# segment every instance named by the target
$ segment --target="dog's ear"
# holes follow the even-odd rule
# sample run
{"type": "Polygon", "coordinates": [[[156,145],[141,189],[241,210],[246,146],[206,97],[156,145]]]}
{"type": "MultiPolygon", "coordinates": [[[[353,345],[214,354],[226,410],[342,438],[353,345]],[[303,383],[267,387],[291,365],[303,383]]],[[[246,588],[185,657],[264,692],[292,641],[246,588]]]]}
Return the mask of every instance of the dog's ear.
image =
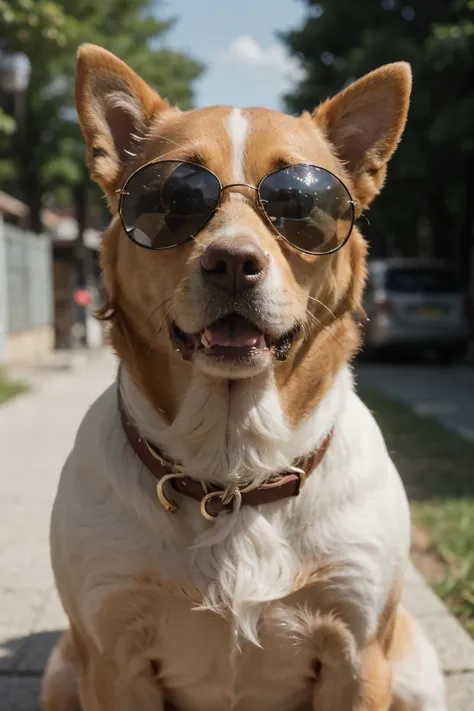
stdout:
{"type": "Polygon", "coordinates": [[[381,189],[386,173],[386,164],[395,150],[404,128],[408,111],[412,79],[409,63],[399,62],[384,66],[372,72],[350,85],[333,98],[326,101],[315,110],[313,116],[335,148],[338,156],[352,175],[358,201],[361,208],[366,207],[381,189]]]}
{"type": "Polygon", "coordinates": [[[168,102],[162,98],[131,69],[125,63],[109,52],[95,45],[86,44],[80,47],[77,59],[75,87],[75,96],[80,126],[85,139],[87,152],[87,163],[91,176],[102,188],[109,197],[120,187],[119,180],[126,162],[135,154],[137,143],[144,135],[153,117],[170,108],[168,102]]]}

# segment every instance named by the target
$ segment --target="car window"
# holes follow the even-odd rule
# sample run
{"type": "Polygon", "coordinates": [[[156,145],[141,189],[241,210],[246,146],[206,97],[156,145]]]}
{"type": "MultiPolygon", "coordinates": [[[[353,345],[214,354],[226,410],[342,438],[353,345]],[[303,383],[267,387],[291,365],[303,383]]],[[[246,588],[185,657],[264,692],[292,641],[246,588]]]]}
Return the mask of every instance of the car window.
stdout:
{"type": "Polygon", "coordinates": [[[403,293],[418,292],[447,292],[451,293],[459,291],[460,288],[453,274],[448,269],[434,268],[392,268],[387,273],[386,289],[390,291],[403,293]]]}

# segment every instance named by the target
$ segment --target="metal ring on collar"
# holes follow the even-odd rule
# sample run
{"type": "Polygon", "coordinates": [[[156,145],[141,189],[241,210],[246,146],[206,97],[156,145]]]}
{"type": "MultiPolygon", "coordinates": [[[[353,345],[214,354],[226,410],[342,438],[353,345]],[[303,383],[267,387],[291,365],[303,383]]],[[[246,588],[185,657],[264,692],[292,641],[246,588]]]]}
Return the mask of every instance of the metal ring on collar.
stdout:
{"type": "Polygon", "coordinates": [[[173,479],[182,477],[182,474],[176,473],[172,473],[161,478],[156,487],[157,496],[160,503],[163,507],[167,511],[171,513],[175,513],[179,508],[177,503],[173,499],[166,495],[164,489],[164,485],[169,481],[173,479]]]}
{"type": "Polygon", "coordinates": [[[222,503],[225,505],[232,502],[234,511],[236,507],[240,508],[242,500],[242,495],[239,487],[235,487],[230,497],[228,490],[224,491],[220,490],[211,492],[207,494],[201,499],[200,506],[200,510],[203,517],[207,520],[212,522],[216,519],[218,514],[213,515],[209,513],[206,507],[208,501],[215,497],[219,497],[222,503]]]}
{"type": "Polygon", "coordinates": [[[200,506],[200,511],[202,515],[205,519],[209,521],[213,521],[217,518],[217,514],[213,515],[208,512],[206,506],[207,502],[211,500],[212,498],[219,497],[222,503],[223,498],[225,491],[214,491],[207,494],[201,499],[200,506]]]}

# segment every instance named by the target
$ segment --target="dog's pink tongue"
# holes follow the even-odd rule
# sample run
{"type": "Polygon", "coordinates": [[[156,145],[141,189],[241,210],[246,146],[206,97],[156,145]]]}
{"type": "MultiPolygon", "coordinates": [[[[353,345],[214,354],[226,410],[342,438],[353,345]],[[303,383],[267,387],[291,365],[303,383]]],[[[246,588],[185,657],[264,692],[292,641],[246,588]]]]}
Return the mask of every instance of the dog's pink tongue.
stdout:
{"type": "Polygon", "coordinates": [[[234,315],[217,322],[204,330],[204,336],[210,346],[237,347],[246,347],[265,348],[265,341],[262,332],[253,324],[242,316],[234,315]]]}

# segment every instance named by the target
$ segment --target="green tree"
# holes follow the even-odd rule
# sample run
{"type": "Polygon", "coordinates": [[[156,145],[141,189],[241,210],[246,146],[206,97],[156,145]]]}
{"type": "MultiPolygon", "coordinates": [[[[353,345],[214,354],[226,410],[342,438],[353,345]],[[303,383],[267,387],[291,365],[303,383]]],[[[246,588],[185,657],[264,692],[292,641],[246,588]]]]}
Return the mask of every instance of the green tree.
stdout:
{"type": "Polygon", "coordinates": [[[414,75],[414,87],[408,123],[401,145],[390,165],[386,187],[375,203],[364,231],[370,238],[373,255],[400,251],[406,254],[432,253],[451,259],[466,282],[469,271],[469,255],[474,243],[474,137],[471,129],[474,124],[474,33],[473,0],[420,0],[411,6],[409,0],[366,0],[356,3],[339,0],[304,0],[308,7],[308,17],[302,28],[286,34],[283,38],[290,50],[300,59],[307,71],[306,77],[287,98],[288,107],[294,111],[309,109],[356,78],[384,63],[401,60],[411,62],[414,75]]]}
{"type": "MultiPolygon", "coordinates": [[[[64,0],[58,3],[47,0],[0,0],[0,17],[3,21],[4,50],[24,52],[30,59],[32,66],[25,131],[17,148],[17,156],[12,155],[12,138],[4,136],[0,143],[0,180],[4,188],[16,194],[20,193],[31,209],[31,228],[39,232],[41,206],[45,204],[70,204],[75,198],[79,215],[84,215],[84,201],[88,198],[98,202],[98,193],[85,178],[83,143],[75,116],[73,97],[73,83],[76,49],[83,42],[96,42],[125,60],[165,97],[187,109],[193,101],[192,83],[202,71],[201,65],[181,53],[166,48],[163,43],[172,20],[157,20],[158,3],[148,0],[64,0]],[[22,166],[22,176],[13,169],[22,166]]],[[[4,97],[4,109],[11,113],[8,97],[4,97]]]]}
{"type": "MultiPolygon", "coordinates": [[[[66,39],[64,28],[66,18],[60,5],[50,0],[0,0],[0,26],[4,28],[2,35],[3,44],[8,37],[10,47],[22,47],[28,44],[32,50],[35,46],[40,48],[45,42],[59,49],[65,43],[66,39]]],[[[0,107],[0,134],[11,135],[15,130],[15,120],[0,107]]]]}
{"type": "Polygon", "coordinates": [[[41,52],[47,46],[50,51],[54,50],[59,51],[67,42],[67,18],[60,3],[53,0],[0,0],[0,22],[2,43],[8,45],[8,49],[21,51],[27,45],[31,52],[41,52]]]}

